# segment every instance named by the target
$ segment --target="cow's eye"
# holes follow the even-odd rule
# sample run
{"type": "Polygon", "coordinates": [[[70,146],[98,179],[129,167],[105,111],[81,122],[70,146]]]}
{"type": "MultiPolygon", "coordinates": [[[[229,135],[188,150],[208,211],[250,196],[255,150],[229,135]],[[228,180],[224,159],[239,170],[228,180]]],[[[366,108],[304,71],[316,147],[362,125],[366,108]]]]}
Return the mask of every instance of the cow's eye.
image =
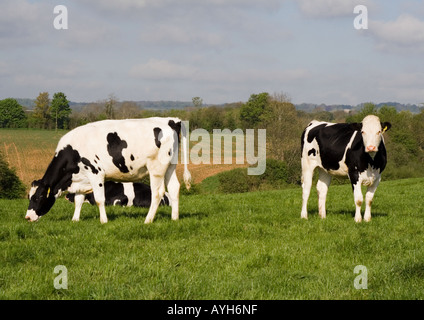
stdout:
{"type": "Polygon", "coordinates": [[[363,134],[366,132],[362,131],[360,132],[363,134]]]}

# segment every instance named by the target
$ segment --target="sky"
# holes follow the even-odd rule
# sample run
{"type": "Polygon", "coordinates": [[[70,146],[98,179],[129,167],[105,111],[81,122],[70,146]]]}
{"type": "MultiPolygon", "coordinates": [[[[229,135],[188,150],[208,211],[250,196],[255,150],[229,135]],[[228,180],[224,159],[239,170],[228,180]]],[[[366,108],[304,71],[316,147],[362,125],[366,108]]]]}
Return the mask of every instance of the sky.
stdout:
{"type": "Polygon", "coordinates": [[[0,8],[0,98],[36,98],[40,92],[49,92],[51,98],[55,92],[64,92],[69,100],[76,102],[92,102],[106,99],[112,93],[119,101],[162,100],[191,101],[193,97],[201,97],[206,105],[247,101],[251,94],[264,92],[288,95],[293,103],[357,104],[365,102],[377,103],[391,101],[403,103],[419,104],[424,102],[424,1],[412,0],[219,0],[96,0],[1,0],[0,8]],[[56,29],[54,22],[64,25],[63,11],[53,13],[56,5],[64,5],[67,10],[67,29],[56,29]],[[354,28],[354,20],[364,25],[364,11],[353,13],[358,4],[366,7],[368,29],[354,28]]]}

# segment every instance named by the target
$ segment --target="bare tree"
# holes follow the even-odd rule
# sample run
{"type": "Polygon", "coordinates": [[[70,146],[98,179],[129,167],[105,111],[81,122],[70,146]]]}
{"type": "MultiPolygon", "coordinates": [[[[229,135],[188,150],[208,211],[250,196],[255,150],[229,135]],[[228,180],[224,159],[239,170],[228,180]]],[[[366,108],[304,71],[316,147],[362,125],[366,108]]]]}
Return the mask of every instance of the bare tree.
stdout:
{"type": "Polygon", "coordinates": [[[118,101],[116,97],[112,92],[111,94],[109,94],[108,98],[105,103],[105,107],[106,117],[109,119],[114,119],[115,117],[115,108],[118,101]]]}

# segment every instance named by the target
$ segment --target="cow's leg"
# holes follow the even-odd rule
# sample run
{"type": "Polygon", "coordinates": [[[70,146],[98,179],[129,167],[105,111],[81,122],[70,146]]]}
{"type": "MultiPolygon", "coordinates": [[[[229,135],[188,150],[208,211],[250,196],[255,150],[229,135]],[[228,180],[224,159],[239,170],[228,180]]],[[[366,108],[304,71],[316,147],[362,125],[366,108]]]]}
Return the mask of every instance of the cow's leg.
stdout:
{"type": "Polygon", "coordinates": [[[366,206],[364,216],[364,221],[369,222],[371,219],[371,205],[373,200],[374,194],[381,180],[381,178],[377,179],[376,179],[372,185],[367,188],[366,197],[365,195],[366,206]]]}
{"type": "Polygon", "coordinates": [[[319,179],[317,183],[318,203],[319,211],[319,215],[322,219],[326,218],[326,198],[328,190],[328,188],[331,182],[332,177],[331,175],[320,168],[319,171],[319,179]]]}
{"type": "Polygon", "coordinates": [[[151,204],[147,215],[145,220],[145,224],[147,224],[153,222],[155,215],[161,199],[165,193],[164,178],[163,176],[156,176],[151,173],[150,176],[150,184],[152,197],[151,200],[151,204]]]}
{"type": "Polygon", "coordinates": [[[354,217],[355,222],[360,222],[362,221],[361,208],[363,201],[363,196],[361,188],[361,181],[360,179],[355,183],[357,184],[352,185],[353,189],[355,206],[356,208],[355,215],[355,219],[354,217]]]}
{"type": "Polygon", "coordinates": [[[176,165],[172,164],[168,169],[165,176],[165,182],[169,195],[170,202],[172,209],[172,220],[178,220],[179,216],[179,198],[180,184],[177,177],[175,169],[176,165]]]}
{"type": "Polygon", "coordinates": [[[85,194],[80,194],[76,193],[74,199],[75,208],[74,213],[72,220],[73,221],[79,221],[81,209],[85,199],[85,194]]]}
{"type": "Polygon", "coordinates": [[[312,182],[314,167],[306,166],[303,165],[303,162],[302,164],[302,187],[303,191],[302,200],[302,205],[301,218],[307,219],[307,205],[310,193],[311,185],[312,187],[312,182]]]}
{"type": "Polygon", "coordinates": [[[99,209],[100,217],[100,222],[103,224],[108,222],[108,221],[105,208],[105,196],[104,179],[97,178],[97,179],[90,180],[93,188],[93,192],[94,198],[99,209]]]}

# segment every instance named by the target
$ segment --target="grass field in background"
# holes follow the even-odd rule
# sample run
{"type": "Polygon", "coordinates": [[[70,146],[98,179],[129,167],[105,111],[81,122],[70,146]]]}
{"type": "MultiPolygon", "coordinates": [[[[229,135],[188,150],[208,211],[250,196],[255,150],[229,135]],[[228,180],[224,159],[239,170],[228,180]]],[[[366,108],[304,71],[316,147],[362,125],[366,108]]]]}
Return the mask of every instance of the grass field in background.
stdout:
{"type": "MultiPolygon", "coordinates": [[[[28,129],[6,129],[0,128],[0,150],[11,167],[15,168],[17,175],[27,188],[28,191],[32,181],[37,180],[42,178],[46,170],[54,155],[57,144],[59,140],[67,131],[63,130],[54,131],[50,130],[28,129]]],[[[202,151],[205,152],[205,159],[210,159],[210,164],[194,164],[190,162],[188,166],[192,176],[194,183],[199,183],[208,177],[215,175],[220,172],[236,168],[249,166],[246,161],[244,164],[236,164],[236,143],[234,138],[232,145],[232,164],[224,164],[224,152],[222,152],[222,164],[213,164],[213,158],[211,153],[213,141],[212,134],[210,144],[211,142],[210,151],[203,147],[202,151]]],[[[181,179],[183,171],[183,165],[177,164],[177,174],[181,179]]],[[[190,150],[200,142],[197,141],[190,141],[190,150]]]]}
{"type": "Polygon", "coordinates": [[[84,204],[80,222],[72,223],[73,205],[61,198],[46,216],[36,223],[29,223],[24,219],[28,200],[0,200],[0,299],[424,299],[424,202],[423,197],[424,179],[406,179],[381,183],[374,197],[372,222],[356,224],[353,219],[354,203],[350,185],[331,186],[327,201],[327,219],[321,220],[318,216],[316,191],[311,193],[309,221],[300,219],[301,199],[301,188],[226,195],[202,195],[180,196],[180,221],[170,221],[170,207],[160,207],[153,224],[143,225],[147,209],[107,207],[109,222],[101,226],[97,207],[84,204]],[[354,282],[357,275],[353,269],[358,265],[366,266],[368,273],[368,289],[355,289],[354,282]],[[58,275],[53,271],[58,264],[67,267],[68,289],[55,289],[54,282],[58,275]]]}
{"type": "Polygon", "coordinates": [[[41,178],[46,170],[48,165],[52,159],[59,139],[67,132],[63,130],[55,131],[31,129],[0,129],[0,150],[11,167],[14,167],[19,178],[25,185],[28,189],[32,181],[41,178]]]}

